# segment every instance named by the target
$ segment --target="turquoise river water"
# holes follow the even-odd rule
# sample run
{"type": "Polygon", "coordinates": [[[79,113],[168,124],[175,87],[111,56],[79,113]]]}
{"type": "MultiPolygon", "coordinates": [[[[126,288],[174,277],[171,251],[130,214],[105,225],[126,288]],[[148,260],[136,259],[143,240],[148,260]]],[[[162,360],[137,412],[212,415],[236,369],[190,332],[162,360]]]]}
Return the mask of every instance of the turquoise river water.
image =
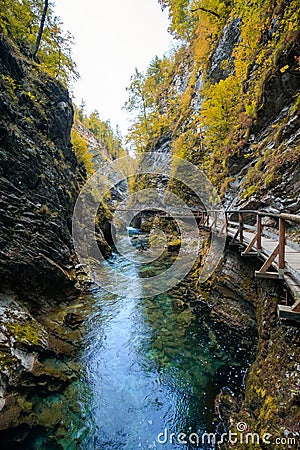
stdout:
{"type": "MultiPolygon", "coordinates": [[[[86,322],[86,332],[82,339],[78,359],[82,368],[80,378],[74,380],[63,396],[54,393],[52,399],[42,400],[55,404],[59,402],[64,415],[61,421],[68,420],[67,433],[56,428],[31,438],[27,448],[38,450],[55,449],[73,450],[78,449],[91,450],[202,449],[215,449],[213,439],[207,438],[205,433],[222,432],[222,426],[215,412],[214,401],[221,388],[226,388],[237,394],[241,389],[248,362],[246,357],[231,349],[231,345],[237,348],[236,343],[231,343],[223,339],[221,333],[207,318],[205,313],[196,313],[186,300],[194,300],[189,290],[189,281],[185,280],[172,290],[152,298],[144,298],[137,284],[131,297],[123,297],[108,293],[95,285],[89,295],[93,305],[86,322]]],[[[170,254],[146,267],[115,253],[107,263],[124,274],[138,278],[143,277],[145,270],[156,273],[173,262],[170,254]]]]}

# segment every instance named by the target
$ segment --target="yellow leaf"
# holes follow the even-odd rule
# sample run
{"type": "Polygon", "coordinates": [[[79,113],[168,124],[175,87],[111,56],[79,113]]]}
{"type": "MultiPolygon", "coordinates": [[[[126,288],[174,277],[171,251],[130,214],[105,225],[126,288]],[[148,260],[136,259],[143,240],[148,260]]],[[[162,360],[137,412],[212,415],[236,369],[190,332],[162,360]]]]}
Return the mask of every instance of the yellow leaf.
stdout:
{"type": "Polygon", "coordinates": [[[287,65],[283,66],[280,70],[281,73],[287,72],[286,71],[289,67],[289,65],[287,65]]]}

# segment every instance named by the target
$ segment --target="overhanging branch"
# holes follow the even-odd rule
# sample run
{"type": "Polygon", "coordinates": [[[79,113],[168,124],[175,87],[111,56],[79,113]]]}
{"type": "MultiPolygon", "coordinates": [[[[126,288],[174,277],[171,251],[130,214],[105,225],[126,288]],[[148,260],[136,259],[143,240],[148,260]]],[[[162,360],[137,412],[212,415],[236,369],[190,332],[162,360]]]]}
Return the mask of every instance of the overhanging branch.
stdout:
{"type": "Polygon", "coordinates": [[[192,13],[197,12],[199,10],[200,10],[213,15],[218,18],[220,18],[220,15],[217,13],[211,10],[207,9],[203,7],[197,7],[199,8],[191,9],[191,11],[192,13]]]}

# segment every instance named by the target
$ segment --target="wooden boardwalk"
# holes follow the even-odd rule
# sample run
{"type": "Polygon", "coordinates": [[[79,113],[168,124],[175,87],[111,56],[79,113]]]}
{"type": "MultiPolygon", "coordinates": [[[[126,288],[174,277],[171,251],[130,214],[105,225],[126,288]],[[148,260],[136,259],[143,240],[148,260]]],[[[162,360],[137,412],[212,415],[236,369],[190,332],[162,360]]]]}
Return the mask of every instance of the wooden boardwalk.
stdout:
{"type": "Polygon", "coordinates": [[[195,207],[176,212],[174,214],[157,209],[137,210],[129,208],[120,210],[124,213],[129,212],[135,214],[148,213],[157,215],[162,218],[173,219],[189,220],[192,214],[200,226],[212,232],[226,234],[230,239],[230,245],[236,245],[240,248],[242,256],[249,257],[256,257],[262,260],[263,264],[260,270],[255,272],[255,276],[260,278],[281,279],[285,282],[289,295],[286,299],[286,304],[278,304],[278,318],[300,322],[300,244],[288,240],[286,236],[287,224],[298,227],[300,236],[300,216],[282,213],[278,214],[252,210],[225,210],[204,211],[195,207]],[[278,224],[278,229],[271,228],[272,232],[263,223],[263,218],[271,219],[278,224]],[[250,218],[252,223],[256,222],[255,226],[247,224],[250,218]]]}
{"type": "MultiPolygon", "coordinates": [[[[286,222],[296,225],[300,228],[300,216],[285,214],[272,214],[254,211],[240,210],[235,211],[225,211],[225,218],[227,235],[231,240],[231,244],[236,245],[241,248],[241,255],[247,257],[258,257],[264,262],[260,270],[255,272],[256,277],[275,279],[283,279],[293,300],[293,304],[288,305],[288,298],[285,304],[278,304],[278,314],[281,319],[287,319],[295,321],[300,321],[300,245],[294,242],[290,241],[286,238],[286,222]],[[279,228],[277,233],[271,232],[263,228],[262,221],[262,217],[270,217],[278,222],[279,228]],[[252,226],[245,224],[245,217],[249,214],[256,217],[256,226],[252,226]],[[229,220],[230,215],[238,215],[238,221],[233,221],[229,220]]],[[[211,230],[216,229],[220,232],[222,227],[218,224],[219,220],[215,216],[208,219],[207,224],[211,230]]]]}

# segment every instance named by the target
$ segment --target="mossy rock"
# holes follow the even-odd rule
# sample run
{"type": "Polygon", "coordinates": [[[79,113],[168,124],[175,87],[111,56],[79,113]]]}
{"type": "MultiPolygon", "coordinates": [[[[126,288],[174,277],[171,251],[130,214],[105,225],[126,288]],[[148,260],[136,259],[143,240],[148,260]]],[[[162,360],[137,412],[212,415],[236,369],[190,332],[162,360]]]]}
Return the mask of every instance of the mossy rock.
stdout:
{"type": "Polygon", "coordinates": [[[168,251],[172,251],[171,252],[179,250],[181,245],[181,239],[176,239],[168,243],[168,247],[167,245],[168,251]]]}
{"type": "Polygon", "coordinates": [[[150,232],[153,227],[153,221],[143,221],[140,226],[140,230],[143,232],[150,232]]]}

